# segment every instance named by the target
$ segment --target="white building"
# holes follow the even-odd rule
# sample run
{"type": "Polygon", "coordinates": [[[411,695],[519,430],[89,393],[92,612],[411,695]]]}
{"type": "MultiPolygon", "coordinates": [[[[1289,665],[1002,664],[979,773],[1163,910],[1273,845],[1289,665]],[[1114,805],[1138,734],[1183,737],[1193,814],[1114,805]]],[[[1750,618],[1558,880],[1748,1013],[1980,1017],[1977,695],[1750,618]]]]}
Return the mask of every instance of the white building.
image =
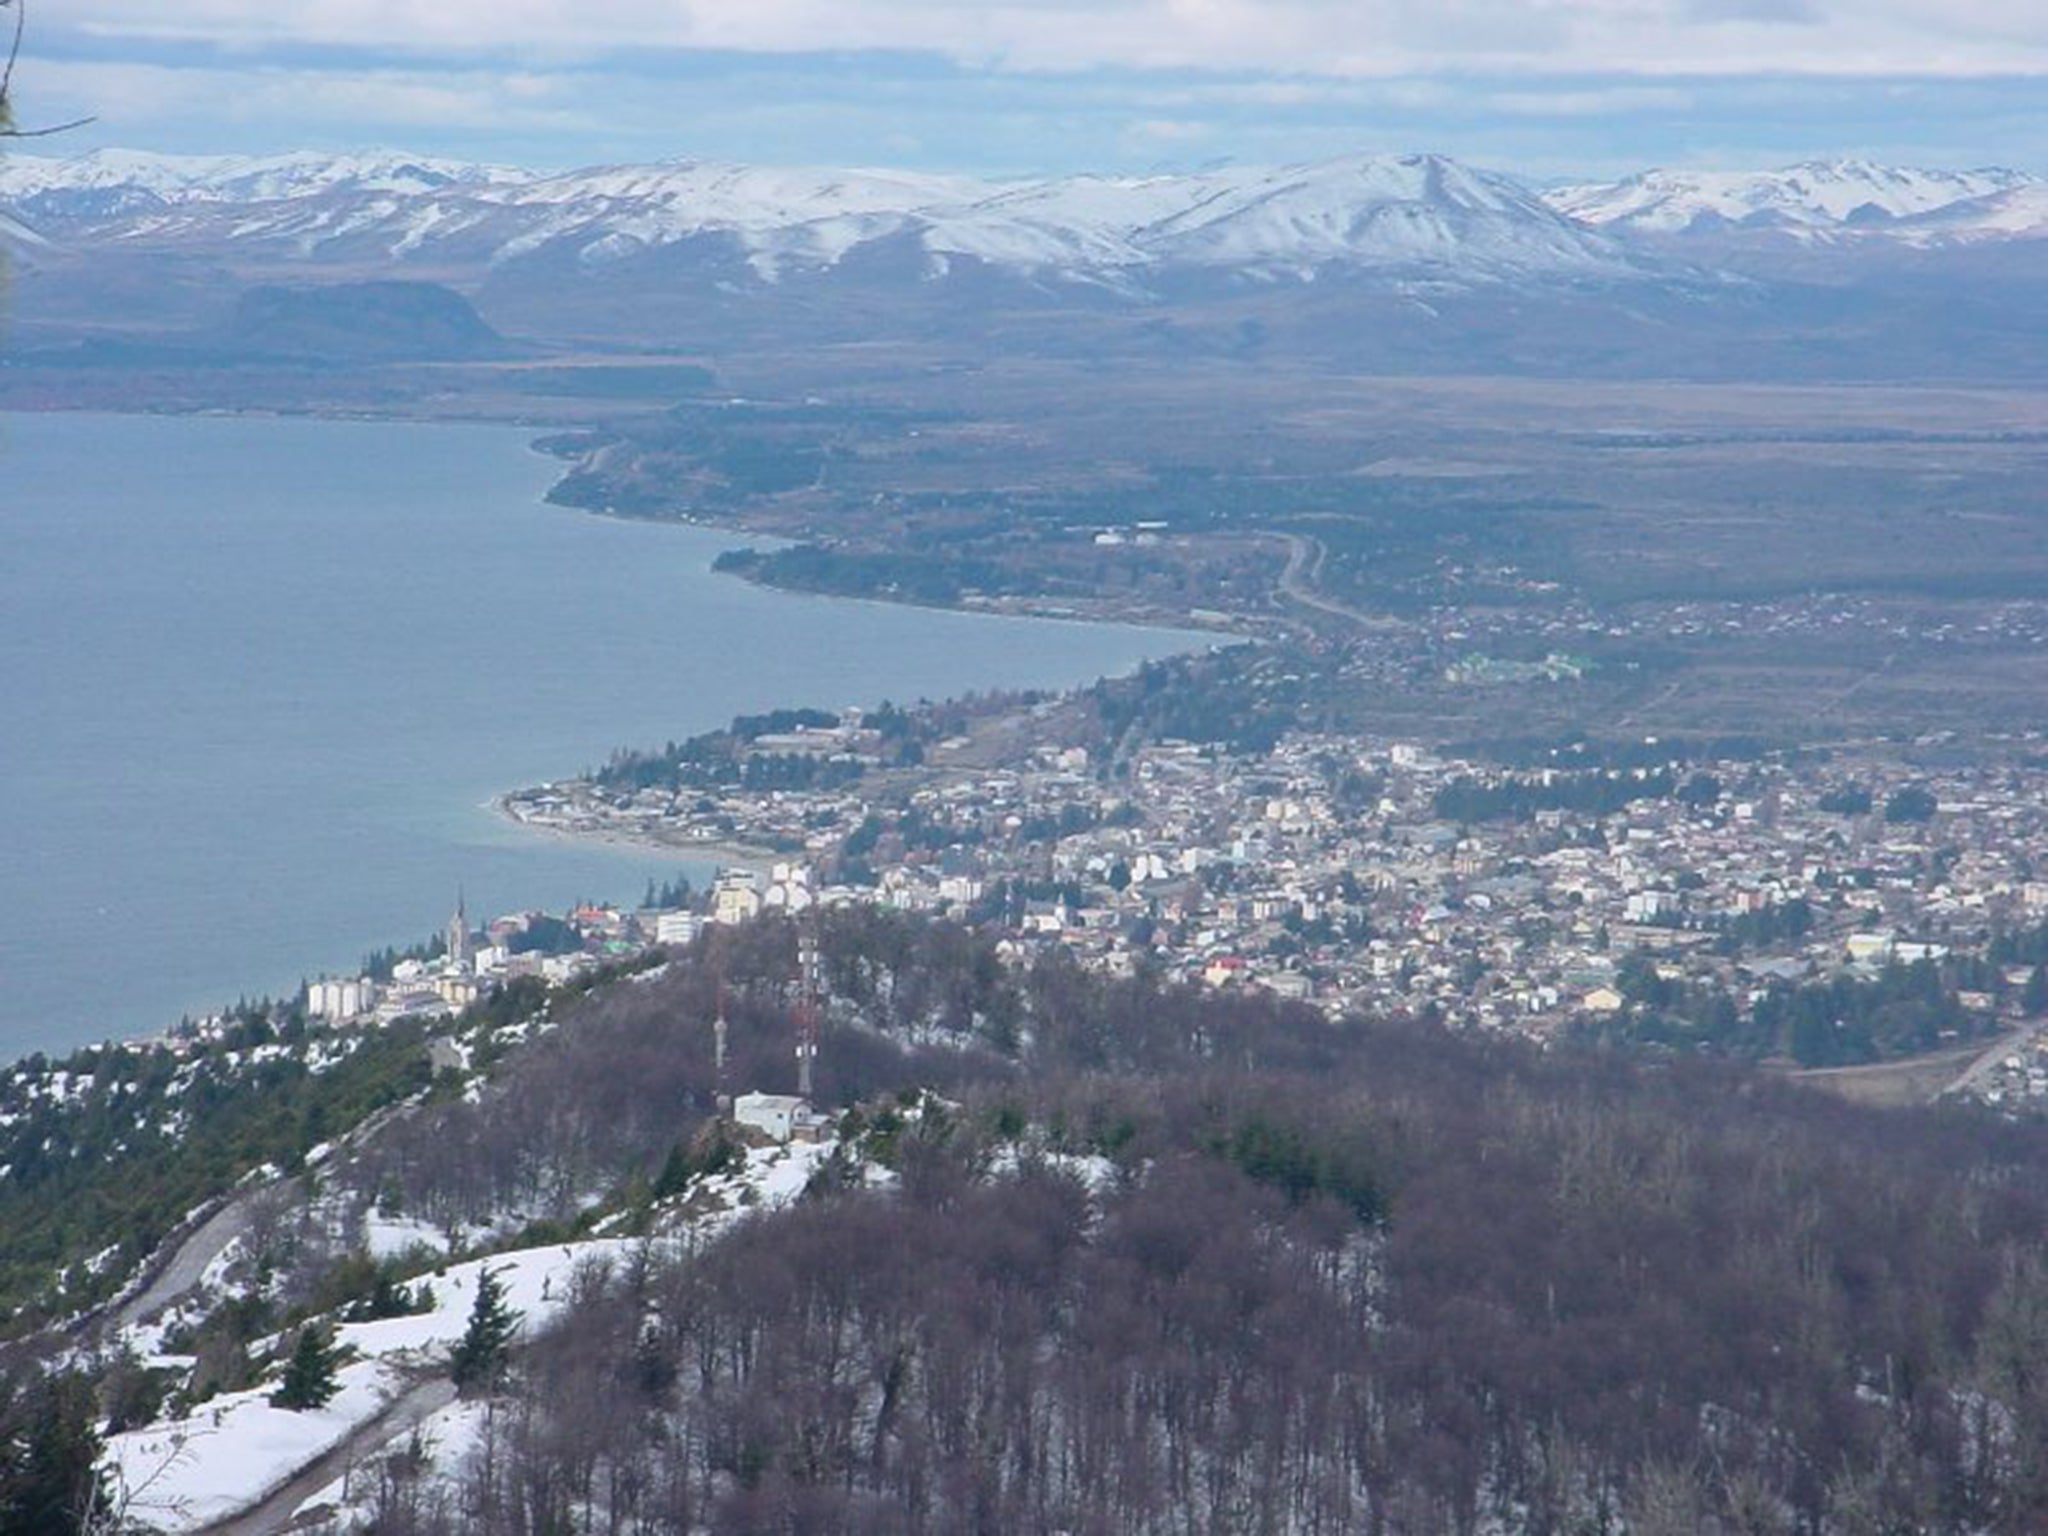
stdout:
{"type": "Polygon", "coordinates": [[[1650,922],[1675,910],[1677,901],[1671,893],[1653,890],[1635,892],[1627,897],[1624,909],[1625,920],[1632,922],[1650,922]]]}
{"type": "Polygon", "coordinates": [[[772,867],[769,886],[761,899],[761,905],[794,913],[809,908],[816,900],[812,882],[812,873],[808,866],[792,863],[777,863],[772,867]]]}
{"type": "Polygon", "coordinates": [[[727,869],[719,872],[713,885],[711,921],[721,924],[736,924],[748,921],[760,913],[763,902],[757,876],[752,870],[727,869]]]}
{"type": "Polygon", "coordinates": [[[756,1131],[777,1144],[785,1144],[793,1140],[817,1140],[829,1122],[815,1113],[807,1099],[797,1096],[754,1092],[738,1096],[733,1102],[732,1119],[736,1125],[756,1131]]]}
{"type": "Polygon", "coordinates": [[[684,911],[660,913],[655,922],[655,937],[658,943],[666,945],[686,945],[694,941],[702,927],[702,922],[696,913],[684,911]]]}
{"type": "Polygon", "coordinates": [[[374,981],[364,977],[341,979],[325,979],[307,984],[307,1011],[310,1016],[338,1021],[357,1017],[371,1012],[377,1006],[378,990],[374,981]]]}

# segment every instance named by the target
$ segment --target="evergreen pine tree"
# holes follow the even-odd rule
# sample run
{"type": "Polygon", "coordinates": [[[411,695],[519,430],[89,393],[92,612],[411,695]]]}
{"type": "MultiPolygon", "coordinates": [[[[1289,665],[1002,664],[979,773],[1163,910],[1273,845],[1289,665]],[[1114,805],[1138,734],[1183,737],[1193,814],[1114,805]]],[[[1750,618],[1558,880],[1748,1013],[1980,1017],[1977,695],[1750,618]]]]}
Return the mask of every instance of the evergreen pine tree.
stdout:
{"type": "Polygon", "coordinates": [[[273,1405],[295,1411],[302,1411],[323,1406],[333,1397],[337,1389],[336,1373],[337,1357],[335,1347],[320,1327],[309,1323],[300,1330],[280,1387],[270,1400],[273,1405]]]}
{"type": "Polygon", "coordinates": [[[511,1340],[519,1324],[521,1315],[506,1305],[503,1285],[498,1273],[486,1268],[480,1270],[476,1297],[464,1336],[456,1345],[450,1359],[450,1377],[463,1394],[492,1389],[502,1378],[509,1359],[511,1340]]]}
{"type": "Polygon", "coordinates": [[[0,1530],[11,1536],[70,1536],[84,1528],[89,1512],[100,1504],[103,1492],[96,1467],[101,1447],[96,1425],[97,1406],[92,1385],[81,1375],[67,1373],[44,1378],[0,1408],[0,1508],[0,1530]]]}
{"type": "Polygon", "coordinates": [[[658,1200],[668,1198],[680,1193],[687,1187],[695,1171],[692,1161],[687,1150],[679,1143],[672,1147],[651,1191],[651,1198],[658,1200]]]}

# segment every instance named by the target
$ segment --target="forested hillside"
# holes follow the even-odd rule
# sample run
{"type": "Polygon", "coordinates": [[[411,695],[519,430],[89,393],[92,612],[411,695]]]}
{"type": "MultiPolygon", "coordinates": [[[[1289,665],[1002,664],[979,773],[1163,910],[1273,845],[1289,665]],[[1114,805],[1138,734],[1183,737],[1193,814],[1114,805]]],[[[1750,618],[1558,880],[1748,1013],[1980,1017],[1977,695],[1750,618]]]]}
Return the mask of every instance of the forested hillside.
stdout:
{"type": "MultiPolygon", "coordinates": [[[[836,1002],[821,1065],[821,1099],[853,1109],[839,1153],[796,1208],[747,1220],[721,1239],[588,1279],[572,1313],[533,1345],[488,1441],[447,1477],[389,1486],[377,1531],[2032,1531],[2048,1520],[2048,1482],[2034,1453],[2048,1427],[2048,1139],[1977,1115],[1862,1111],[1736,1071],[1458,1038],[1400,1023],[1331,1025],[1309,1009],[1095,978],[1052,961],[1016,974],[969,935],[869,913],[826,928],[836,1002]],[[891,1096],[933,1083],[946,1097],[902,1111],[891,1096]]],[[[707,1029],[714,969],[732,987],[733,1083],[786,1088],[789,1019],[762,983],[786,965],[788,930],[759,924],[654,980],[615,987],[517,1062],[498,1093],[414,1119],[355,1175],[443,1221],[510,1203],[567,1217],[609,1169],[658,1231],[674,1171],[715,1091],[707,1029]]]]}
{"type": "MultiPolygon", "coordinates": [[[[0,1501],[33,1496],[50,1454],[35,1405],[61,1390],[65,1446],[126,1429],[124,1470],[166,1477],[261,1413],[297,1424],[288,1386],[337,1330],[367,1346],[413,1314],[504,1264],[523,1265],[532,1317],[506,1364],[409,1438],[364,1441],[364,1464],[309,1528],[408,1533],[1094,1532],[2025,1533],[2048,1528],[2048,1131],[1970,1110],[1883,1112],[1855,1107],[1734,1066],[1448,1033],[1405,1019],[1339,1021],[1264,995],[1086,973],[1057,950],[1022,964],[970,930],[859,907],[820,920],[823,1027],[815,1099],[833,1121],[797,1159],[721,1119],[721,1095],[794,1086],[796,925],[778,917],[713,930],[663,964],[527,1010],[477,1011],[459,1032],[466,1064],[261,1202],[198,1289],[155,1326],[103,1336],[46,1389],[21,1369],[0,1404],[0,1501]],[[721,1070],[711,1021],[723,1011],[730,1046],[721,1070]],[[773,1200],[758,1173],[795,1172],[773,1200]]],[[[393,1380],[409,1402],[456,1368],[428,1346],[393,1380]]],[[[203,1529],[194,1517],[107,1495],[139,1528],[203,1529]]]]}

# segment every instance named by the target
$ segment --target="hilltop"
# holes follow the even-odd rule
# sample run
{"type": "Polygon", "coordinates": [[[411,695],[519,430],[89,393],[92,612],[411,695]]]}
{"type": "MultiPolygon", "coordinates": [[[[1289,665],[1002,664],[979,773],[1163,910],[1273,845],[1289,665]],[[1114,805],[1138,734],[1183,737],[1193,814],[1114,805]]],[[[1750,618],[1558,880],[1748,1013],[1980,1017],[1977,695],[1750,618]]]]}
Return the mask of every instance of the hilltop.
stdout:
{"type": "Polygon", "coordinates": [[[547,1528],[735,1532],[800,1521],[831,1529],[1177,1529],[1187,1513],[1281,1529],[1551,1529],[1602,1515],[1648,1530],[1857,1529],[1866,1512],[1912,1512],[1918,1530],[2024,1532],[2044,1511],[2025,1449],[2048,1416],[2033,1316],[2042,1301],[2043,1131],[1979,1118],[1857,1110],[1723,1068],[1554,1052],[1390,1021],[1337,1020],[1271,999],[1096,977],[1048,958],[1021,969],[966,931],[866,910],[832,914],[822,928],[825,1026],[817,1068],[818,1127],[794,1144],[719,1109],[720,1089],[790,1087],[796,928],[777,917],[712,931],[658,968],[556,1002],[547,1027],[470,1021],[471,1063],[435,1093],[324,1152],[313,1184],[242,1191],[248,1221],[170,1312],[107,1337],[124,1427],[112,1444],[129,1515],[167,1530],[299,1527],[390,1532],[547,1528]],[[501,1385],[456,1395],[446,1361],[488,1269],[523,1317],[501,1385]],[[297,1413],[266,1401],[305,1326],[331,1327],[346,1353],[326,1407],[297,1413]],[[253,1527],[208,1523],[253,1505],[253,1527]]]}

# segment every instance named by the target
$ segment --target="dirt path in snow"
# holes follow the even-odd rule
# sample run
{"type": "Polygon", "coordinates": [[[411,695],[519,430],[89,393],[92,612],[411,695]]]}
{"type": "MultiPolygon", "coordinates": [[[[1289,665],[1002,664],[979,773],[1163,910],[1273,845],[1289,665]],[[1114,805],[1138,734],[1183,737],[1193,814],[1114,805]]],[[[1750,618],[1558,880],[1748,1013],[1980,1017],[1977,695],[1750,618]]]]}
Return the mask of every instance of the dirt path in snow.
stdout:
{"type": "Polygon", "coordinates": [[[292,1516],[299,1506],[404,1436],[456,1399],[455,1386],[443,1377],[419,1383],[390,1402],[382,1411],[357,1427],[334,1446],[297,1470],[244,1511],[200,1528],[196,1536],[271,1536],[292,1528],[292,1516]]]}

